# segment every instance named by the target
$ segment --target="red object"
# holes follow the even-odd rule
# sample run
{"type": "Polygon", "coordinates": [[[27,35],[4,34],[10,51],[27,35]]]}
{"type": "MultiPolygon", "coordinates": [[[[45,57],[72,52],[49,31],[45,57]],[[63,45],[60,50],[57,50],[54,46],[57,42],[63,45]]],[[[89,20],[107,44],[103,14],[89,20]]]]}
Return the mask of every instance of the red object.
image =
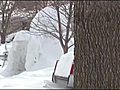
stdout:
{"type": "Polygon", "coordinates": [[[70,74],[73,74],[74,72],[74,65],[73,63],[71,69],[70,74]]]}

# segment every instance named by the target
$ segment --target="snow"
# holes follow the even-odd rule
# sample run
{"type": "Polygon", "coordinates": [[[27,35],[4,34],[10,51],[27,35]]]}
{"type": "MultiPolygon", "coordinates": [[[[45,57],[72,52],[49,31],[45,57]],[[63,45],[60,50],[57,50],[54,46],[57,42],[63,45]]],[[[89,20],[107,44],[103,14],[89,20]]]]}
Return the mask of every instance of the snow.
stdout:
{"type": "Polygon", "coordinates": [[[15,75],[11,77],[4,78],[0,76],[0,82],[2,82],[0,85],[0,89],[46,89],[44,88],[48,89],[44,86],[46,85],[45,81],[51,81],[52,71],[53,73],[53,67],[49,67],[49,68],[39,70],[30,72],[31,71],[27,71],[22,73],[18,75],[15,75]]]}
{"type": "Polygon", "coordinates": [[[18,74],[26,70],[28,71],[41,69],[49,67],[54,66],[54,64],[60,57],[63,53],[62,54],[62,49],[60,45],[58,40],[54,38],[50,37],[42,36],[38,36],[32,35],[28,33],[30,31],[20,31],[19,33],[18,31],[12,43],[12,46],[10,51],[8,55],[8,64],[6,68],[1,74],[4,76],[10,76],[18,74]]]}
{"type": "MultiPolygon", "coordinates": [[[[25,30],[20,31],[16,33],[15,34],[15,37],[11,43],[8,43],[6,44],[9,49],[8,58],[8,60],[3,68],[0,67],[0,82],[2,82],[0,85],[0,89],[41,89],[54,88],[58,88],[58,87],[57,85],[51,86],[53,85],[51,81],[54,67],[56,60],[60,60],[58,64],[57,72],[55,74],[57,75],[68,76],[68,74],[70,70],[70,65],[72,64],[73,58],[73,52],[68,53],[64,55],[60,44],[58,40],[55,38],[48,35],[43,35],[45,34],[39,35],[35,33],[33,34],[29,33],[32,32],[36,32],[36,30],[32,28],[30,28],[30,32],[25,30]],[[48,82],[50,82],[49,85],[48,84],[47,86],[48,82]],[[65,66],[64,65],[66,63],[67,63],[65,66]]],[[[40,15],[42,16],[44,14],[43,11],[40,11],[35,17],[32,21],[33,22],[36,24],[40,23],[38,22],[39,20],[43,22],[48,26],[48,30],[51,31],[53,27],[51,26],[52,24],[49,24],[50,20],[51,19],[47,17],[45,20],[45,18],[39,19],[40,15]]],[[[54,7],[47,7],[42,10],[46,10],[53,18],[56,18],[55,13],[56,15],[56,11],[52,8],[54,7]]],[[[2,54],[4,50],[5,52],[4,45],[1,45],[0,48],[0,54],[2,54]]],[[[56,21],[53,21],[52,19],[52,23],[54,23],[55,26],[57,26],[56,21]]],[[[31,23],[31,26],[35,28],[37,28],[36,26],[31,23]]],[[[75,43],[74,42],[73,38],[70,42],[70,44],[73,43],[75,43]]],[[[68,51],[73,51],[74,49],[74,47],[70,47],[72,48],[68,51]]],[[[10,35],[12,36],[7,38],[9,41],[11,37],[14,36],[14,35],[10,35]]],[[[64,17],[62,21],[64,24],[63,20],[65,20],[64,17]]],[[[46,28],[42,27],[40,28],[44,29],[46,28]]],[[[1,63],[2,63],[1,59],[0,62],[1,63]]],[[[63,88],[61,87],[59,87],[59,88],[63,88]]]]}
{"type": "Polygon", "coordinates": [[[28,43],[26,59],[26,65],[25,63],[26,70],[33,70],[42,69],[42,68],[54,66],[55,62],[59,59],[61,55],[63,55],[62,47],[61,46],[59,42],[55,37],[51,37],[50,35],[43,34],[41,35],[35,32],[40,32],[35,30],[37,29],[42,30],[47,28],[48,31],[52,31],[53,29],[51,22],[56,26],[57,25],[55,20],[53,20],[47,16],[44,12],[48,13],[49,15],[54,16],[53,18],[57,19],[56,12],[53,8],[54,7],[47,7],[45,8],[41,11],[37,13],[35,17],[33,19],[30,26],[31,26],[30,31],[34,35],[31,35],[31,37],[28,43]],[[39,28],[35,25],[37,25],[42,28],[39,28]],[[45,27],[46,26],[48,27],[45,27]]]}
{"type": "MultiPolygon", "coordinates": [[[[43,33],[46,31],[51,31],[57,35],[58,35],[58,32],[56,32],[56,29],[59,30],[58,27],[59,29],[58,25],[58,21],[57,10],[56,11],[55,7],[51,6],[47,7],[46,7],[38,12],[35,17],[34,17],[32,22],[31,23],[31,27],[30,31],[32,32],[36,32],[43,33]]],[[[65,39],[66,29],[67,23],[68,21],[66,17],[68,17],[68,14],[64,12],[66,11],[62,10],[62,7],[60,7],[60,10],[61,14],[60,12],[61,27],[63,31],[62,32],[65,39]]]]}
{"type": "MultiPolygon", "coordinates": [[[[1,44],[0,47],[0,55],[3,55],[3,51],[4,53],[6,51],[5,46],[5,44],[1,44]]],[[[7,49],[9,51],[11,47],[12,43],[6,43],[7,49]]]]}
{"type": "Polygon", "coordinates": [[[31,28],[30,30],[33,32],[39,32],[40,30],[44,30],[53,31],[54,29],[53,25],[55,25],[55,27],[57,27],[56,24],[57,26],[57,21],[54,21],[57,19],[57,13],[55,9],[51,6],[52,7],[46,7],[38,12],[31,23],[31,27],[34,27],[36,29],[31,28]],[[50,16],[54,17],[53,18],[53,19],[49,17],[50,16]],[[53,20],[54,18],[55,20],[53,20]],[[37,30],[39,31],[36,31],[37,30]]]}
{"type": "Polygon", "coordinates": [[[12,46],[8,54],[8,64],[4,71],[1,73],[3,76],[10,76],[18,74],[26,70],[25,67],[25,63],[26,59],[25,61],[27,49],[28,40],[27,42],[28,38],[29,40],[29,36],[27,32],[28,31],[21,31],[17,33],[12,43],[12,46]]]}
{"type": "Polygon", "coordinates": [[[70,74],[71,67],[73,62],[74,57],[74,53],[73,52],[69,52],[61,56],[56,68],[55,75],[64,77],[68,77],[70,74]]]}
{"type": "Polygon", "coordinates": [[[26,70],[32,70],[41,69],[47,67],[54,66],[54,63],[57,62],[55,61],[59,59],[62,54],[62,50],[60,46],[58,41],[54,38],[46,37],[36,36],[32,36],[32,37],[29,42],[28,44],[27,53],[26,59],[26,63],[25,67],[26,65],[26,70]]]}
{"type": "Polygon", "coordinates": [[[13,41],[11,40],[15,37],[16,33],[11,33],[13,34],[7,35],[6,39],[6,43],[7,42],[13,41]]]}
{"type": "Polygon", "coordinates": [[[30,38],[30,36],[28,32],[30,31],[22,30],[18,32],[17,33],[15,36],[14,40],[12,41],[26,41],[24,40],[28,41],[30,38]]]}

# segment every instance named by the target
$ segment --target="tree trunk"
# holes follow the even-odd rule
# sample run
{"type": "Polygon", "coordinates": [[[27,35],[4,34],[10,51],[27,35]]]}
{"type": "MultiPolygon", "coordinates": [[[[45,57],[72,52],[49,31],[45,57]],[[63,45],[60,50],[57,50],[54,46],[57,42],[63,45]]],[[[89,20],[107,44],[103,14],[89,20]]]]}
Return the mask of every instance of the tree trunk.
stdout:
{"type": "Polygon", "coordinates": [[[5,42],[5,34],[3,33],[1,33],[1,44],[4,44],[5,42]]]}
{"type": "Polygon", "coordinates": [[[74,24],[75,34],[75,65],[74,82],[74,86],[75,88],[86,89],[120,89],[120,17],[120,11],[119,7],[120,3],[119,1],[76,1],[75,4],[74,10],[75,10],[74,14],[75,19],[74,20],[75,26],[74,24]]]}
{"type": "Polygon", "coordinates": [[[68,47],[68,43],[66,43],[63,48],[64,54],[67,53],[69,48],[68,47]]]}

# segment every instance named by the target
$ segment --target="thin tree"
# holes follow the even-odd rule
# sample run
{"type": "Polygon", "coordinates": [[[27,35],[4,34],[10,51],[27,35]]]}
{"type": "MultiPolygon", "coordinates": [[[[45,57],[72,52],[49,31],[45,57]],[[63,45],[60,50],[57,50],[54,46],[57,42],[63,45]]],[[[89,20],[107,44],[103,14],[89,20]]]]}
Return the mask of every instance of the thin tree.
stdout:
{"type": "Polygon", "coordinates": [[[120,89],[120,17],[120,1],[76,1],[74,11],[75,9],[75,16],[74,14],[75,20],[74,18],[75,28],[74,26],[75,32],[75,75],[74,86],[75,88],[86,89],[120,89]]]}
{"type": "Polygon", "coordinates": [[[8,29],[11,16],[13,11],[15,7],[15,2],[6,0],[4,1],[2,1],[0,2],[1,6],[0,8],[2,17],[2,21],[0,35],[1,33],[1,43],[3,43],[4,45],[5,41],[6,34],[9,29],[8,29]]]}

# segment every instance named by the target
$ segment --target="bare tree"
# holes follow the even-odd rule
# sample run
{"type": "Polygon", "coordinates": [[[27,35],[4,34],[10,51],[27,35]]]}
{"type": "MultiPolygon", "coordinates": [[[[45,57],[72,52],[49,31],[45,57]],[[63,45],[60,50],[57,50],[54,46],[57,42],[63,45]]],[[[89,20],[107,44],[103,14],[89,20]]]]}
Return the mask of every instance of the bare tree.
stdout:
{"type": "Polygon", "coordinates": [[[47,6],[48,6],[49,1],[16,1],[17,3],[16,2],[16,7],[18,10],[18,12],[22,12],[21,11],[25,13],[28,13],[32,16],[30,17],[34,17],[34,15],[40,10],[47,6]]]}
{"type": "Polygon", "coordinates": [[[50,5],[54,6],[52,7],[56,12],[57,19],[55,16],[51,16],[48,12],[46,12],[43,10],[41,10],[44,15],[42,16],[44,17],[46,16],[48,20],[48,22],[43,22],[42,20],[38,20],[39,25],[34,22],[31,23],[34,24],[35,27],[31,27],[33,26],[30,27],[36,30],[40,32],[39,33],[43,34],[47,34],[52,36],[59,40],[60,43],[64,53],[67,53],[69,48],[74,45],[72,44],[73,45],[68,45],[69,42],[73,36],[72,27],[71,28],[73,17],[73,2],[71,1],[66,4],[63,2],[58,1],[54,2],[50,5]],[[55,25],[56,24],[58,25],[55,25]],[[38,28],[35,28],[36,27],[38,28]]]}
{"type": "Polygon", "coordinates": [[[11,15],[15,7],[15,2],[6,0],[4,1],[2,1],[0,2],[1,6],[0,8],[2,17],[1,30],[0,32],[1,36],[1,43],[5,43],[5,37],[8,30],[9,25],[10,21],[11,15]]]}
{"type": "Polygon", "coordinates": [[[120,13],[120,8],[119,10],[120,5],[120,1],[76,1],[75,3],[75,7],[74,12],[75,10],[74,17],[75,17],[74,21],[75,25],[74,29],[75,33],[75,71],[74,75],[75,79],[74,82],[74,86],[75,88],[84,89],[120,89],[120,42],[120,17],[119,19],[120,13]]]}

